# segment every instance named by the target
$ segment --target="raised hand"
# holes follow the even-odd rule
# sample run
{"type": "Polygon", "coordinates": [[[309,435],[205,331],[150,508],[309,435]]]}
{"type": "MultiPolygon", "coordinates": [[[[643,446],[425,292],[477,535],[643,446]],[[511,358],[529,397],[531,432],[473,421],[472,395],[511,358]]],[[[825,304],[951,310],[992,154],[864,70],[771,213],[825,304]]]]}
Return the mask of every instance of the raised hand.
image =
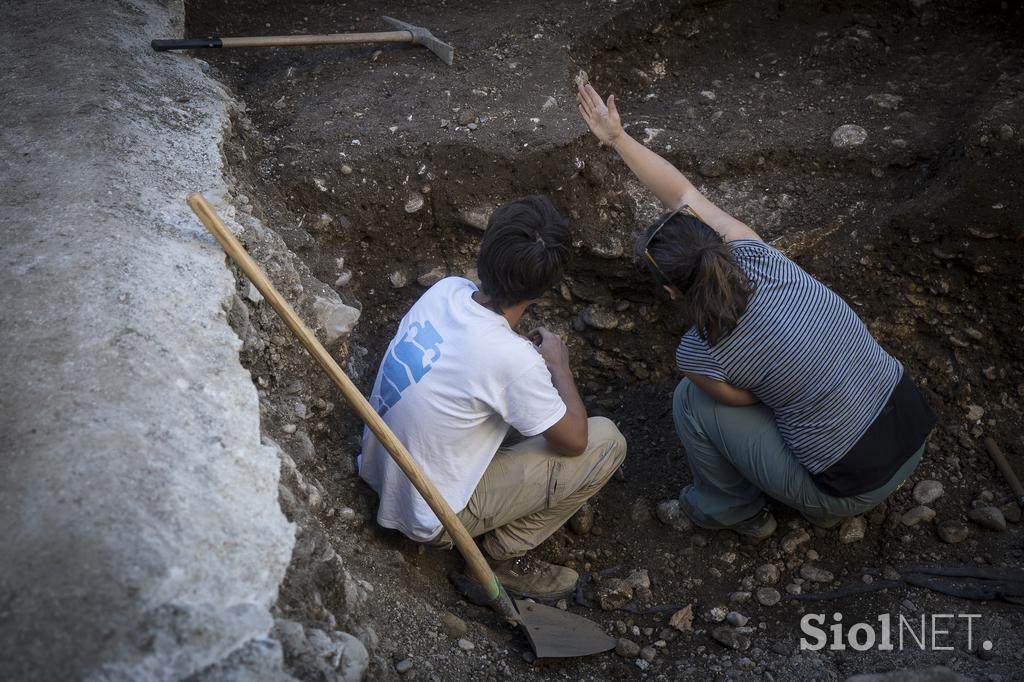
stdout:
{"type": "Polygon", "coordinates": [[[579,87],[577,94],[578,109],[591,131],[602,143],[610,146],[614,144],[623,131],[618,111],[615,105],[614,95],[609,96],[606,104],[591,85],[588,83],[579,87]]]}

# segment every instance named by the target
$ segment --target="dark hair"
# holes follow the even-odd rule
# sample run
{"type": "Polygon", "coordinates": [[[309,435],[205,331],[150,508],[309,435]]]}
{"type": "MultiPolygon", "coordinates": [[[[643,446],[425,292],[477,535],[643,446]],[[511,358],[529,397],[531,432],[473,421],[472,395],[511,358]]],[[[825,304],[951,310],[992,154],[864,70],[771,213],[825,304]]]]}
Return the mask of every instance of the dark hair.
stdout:
{"type": "Polygon", "coordinates": [[[637,256],[659,284],[668,284],[682,291],[680,302],[685,323],[695,328],[699,336],[710,345],[714,345],[729,334],[736,326],[754,290],[749,280],[733,259],[728,247],[719,234],[701,220],[684,211],[671,216],[659,230],[664,218],[651,225],[637,241],[637,256]],[[645,249],[656,262],[652,264],[645,254],[645,249]]]}
{"type": "Polygon", "coordinates": [[[531,196],[505,204],[494,211],[490,218],[481,243],[477,266],[482,292],[501,308],[506,308],[527,300],[539,298],[550,288],[560,281],[569,256],[569,236],[567,220],[560,215],[545,196],[531,196]]]}

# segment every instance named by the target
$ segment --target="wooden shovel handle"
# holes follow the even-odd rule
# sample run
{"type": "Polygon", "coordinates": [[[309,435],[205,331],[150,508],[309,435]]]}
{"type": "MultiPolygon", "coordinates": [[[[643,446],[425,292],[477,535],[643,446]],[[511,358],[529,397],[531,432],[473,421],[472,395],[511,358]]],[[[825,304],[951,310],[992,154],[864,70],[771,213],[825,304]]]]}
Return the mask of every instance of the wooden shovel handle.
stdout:
{"type": "Polygon", "coordinates": [[[235,37],[214,37],[195,39],[156,39],[151,42],[152,49],[159,51],[186,49],[264,47],[287,46],[348,44],[375,43],[414,42],[413,32],[406,30],[397,31],[337,34],[271,36],[235,37]]]}
{"type": "Polygon", "coordinates": [[[1006,480],[1016,498],[1019,505],[1024,506],[1024,487],[994,439],[990,437],[985,437],[983,442],[990,456],[1006,480]]]}
{"type": "Polygon", "coordinates": [[[278,292],[259,267],[201,194],[191,193],[186,202],[207,228],[298,338],[304,347],[336,384],[346,399],[388,451],[392,457],[435,513],[465,559],[470,573],[484,588],[492,602],[508,601],[492,570],[469,533],[433,484],[424,474],[408,451],[287,302],[278,292]]]}
{"type": "Polygon", "coordinates": [[[410,31],[401,30],[396,31],[361,33],[305,35],[238,37],[224,37],[220,39],[223,48],[316,45],[400,42],[413,42],[413,36],[410,31]]]}

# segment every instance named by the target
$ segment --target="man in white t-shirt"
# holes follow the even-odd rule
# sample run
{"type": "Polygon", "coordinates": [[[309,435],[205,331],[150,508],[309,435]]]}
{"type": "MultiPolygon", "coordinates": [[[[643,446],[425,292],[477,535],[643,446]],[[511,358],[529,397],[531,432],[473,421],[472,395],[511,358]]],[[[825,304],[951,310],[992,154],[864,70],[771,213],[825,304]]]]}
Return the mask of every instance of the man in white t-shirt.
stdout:
{"type": "MultiPolygon", "coordinates": [[[[406,314],[386,352],[370,400],[474,537],[484,535],[481,543],[499,580],[510,592],[541,599],[555,599],[571,593],[579,577],[574,570],[530,558],[525,554],[550,536],[605,484],[625,458],[626,443],[614,424],[605,418],[588,418],[569,368],[567,348],[558,336],[541,327],[521,336],[513,330],[527,308],[561,280],[569,250],[568,225],[545,197],[531,197],[509,203],[495,210],[484,235],[477,264],[481,288],[465,279],[450,276],[431,287],[406,314]],[[511,447],[501,447],[510,426],[527,438],[511,447]]],[[[440,522],[376,438],[366,429],[359,464],[360,475],[379,493],[378,524],[398,530],[413,540],[438,546],[451,544],[440,522]]]]}

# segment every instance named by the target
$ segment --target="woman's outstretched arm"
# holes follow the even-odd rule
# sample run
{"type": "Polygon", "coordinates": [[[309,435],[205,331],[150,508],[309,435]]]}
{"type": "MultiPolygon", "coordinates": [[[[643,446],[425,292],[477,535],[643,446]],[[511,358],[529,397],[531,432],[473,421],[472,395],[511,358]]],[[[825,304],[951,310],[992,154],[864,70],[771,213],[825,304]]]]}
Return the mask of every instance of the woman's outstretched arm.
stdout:
{"type": "Polygon", "coordinates": [[[718,207],[700,193],[686,177],[666,160],[631,137],[623,130],[613,95],[605,103],[591,85],[587,84],[578,89],[577,96],[579,111],[590,129],[601,142],[614,148],[636,176],[668,209],[675,209],[687,204],[726,241],[741,239],[760,239],[756,232],[718,207]]]}

